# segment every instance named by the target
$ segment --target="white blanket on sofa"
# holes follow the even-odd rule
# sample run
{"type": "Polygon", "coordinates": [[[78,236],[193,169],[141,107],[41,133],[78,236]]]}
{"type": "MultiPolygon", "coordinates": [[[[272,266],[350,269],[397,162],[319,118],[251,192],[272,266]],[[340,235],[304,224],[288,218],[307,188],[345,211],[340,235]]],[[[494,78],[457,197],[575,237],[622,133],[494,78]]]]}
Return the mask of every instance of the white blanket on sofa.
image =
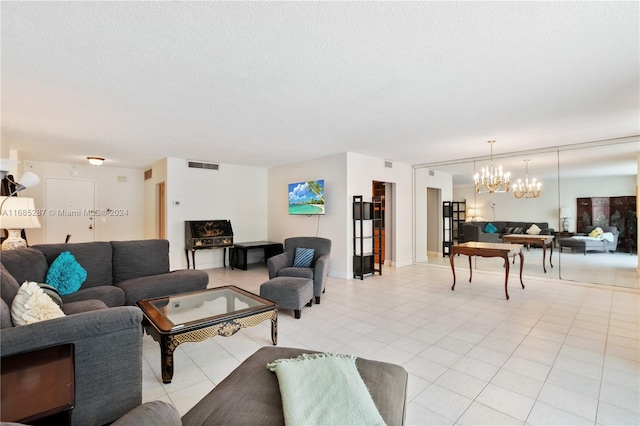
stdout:
{"type": "Polygon", "coordinates": [[[324,353],[315,354],[305,354],[289,359],[279,359],[267,365],[268,369],[277,375],[283,406],[284,419],[287,426],[310,425],[385,425],[369,392],[356,367],[355,356],[324,353]]]}

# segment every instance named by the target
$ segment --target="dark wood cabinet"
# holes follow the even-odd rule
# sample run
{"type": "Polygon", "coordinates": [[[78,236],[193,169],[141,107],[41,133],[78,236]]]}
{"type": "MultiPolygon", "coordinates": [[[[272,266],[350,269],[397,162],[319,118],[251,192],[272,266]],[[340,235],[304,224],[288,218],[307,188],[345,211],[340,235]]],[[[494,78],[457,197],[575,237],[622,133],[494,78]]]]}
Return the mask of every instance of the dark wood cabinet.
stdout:
{"type": "Polygon", "coordinates": [[[633,252],[637,252],[637,231],[636,196],[621,196],[617,197],[599,197],[577,198],[577,233],[586,233],[586,226],[616,226],[619,232],[618,247],[618,251],[633,252]]]}
{"type": "Polygon", "coordinates": [[[610,201],[609,197],[592,197],[588,198],[577,198],[577,233],[584,233],[586,226],[594,225],[595,226],[609,226],[610,206],[610,201]]]}
{"type": "Polygon", "coordinates": [[[618,250],[628,253],[637,252],[637,227],[636,200],[636,196],[623,196],[619,197],[610,197],[610,225],[618,228],[619,233],[618,246],[618,250]]]}

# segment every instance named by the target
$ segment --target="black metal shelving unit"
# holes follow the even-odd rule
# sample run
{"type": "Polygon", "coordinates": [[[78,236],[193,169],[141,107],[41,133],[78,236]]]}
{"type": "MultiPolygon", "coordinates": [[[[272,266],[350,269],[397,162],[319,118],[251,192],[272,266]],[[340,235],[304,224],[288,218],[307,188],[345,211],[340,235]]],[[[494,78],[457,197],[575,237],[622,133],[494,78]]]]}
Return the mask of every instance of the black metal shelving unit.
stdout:
{"type": "Polygon", "coordinates": [[[365,202],[362,195],[353,196],[353,277],[363,280],[365,275],[378,273],[380,276],[382,273],[382,263],[380,262],[382,251],[382,222],[383,218],[382,201],[381,197],[373,197],[371,202],[365,202]]]}
{"type": "Polygon", "coordinates": [[[466,201],[444,201],[442,206],[443,228],[443,232],[442,247],[443,257],[449,257],[451,246],[456,243],[460,242],[462,235],[462,226],[466,219],[466,201]]]}

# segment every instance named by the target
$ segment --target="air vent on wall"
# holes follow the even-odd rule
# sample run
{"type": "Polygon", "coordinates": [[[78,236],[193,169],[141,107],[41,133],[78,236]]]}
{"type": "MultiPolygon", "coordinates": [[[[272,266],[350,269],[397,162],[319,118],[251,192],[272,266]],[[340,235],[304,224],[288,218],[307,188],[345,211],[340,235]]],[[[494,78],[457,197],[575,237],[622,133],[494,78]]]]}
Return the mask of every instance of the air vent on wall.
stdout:
{"type": "Polygon", "coordinates": [[[385,160],[385,167],[388,168],[392,168],[393,166],[392,162],[390,161],[385,160]]]}
{"type": "Polygon", "coordinates": [[[152,178],[152,169],[149,169],[144,172],[144,179],[147,180],[152,178]]]}
{"type": "Polygon", "coordinates": [[[189,160],[187,162],[189,168],[193,168],[211,170],[219,170],[219,164],[206,162],[189,160]]]}

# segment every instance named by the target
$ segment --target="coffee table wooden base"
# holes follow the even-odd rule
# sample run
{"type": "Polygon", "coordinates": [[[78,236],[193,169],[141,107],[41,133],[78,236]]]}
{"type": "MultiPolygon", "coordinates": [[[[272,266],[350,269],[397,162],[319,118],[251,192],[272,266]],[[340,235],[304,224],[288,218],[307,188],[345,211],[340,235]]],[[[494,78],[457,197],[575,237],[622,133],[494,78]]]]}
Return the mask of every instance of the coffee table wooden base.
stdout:
{"type": "Polygon", "coordinates": [[[520,282],[523,289],[525,288],[522,278],[522,274],[524,261],[524,256],[522,252],[522,246],[517,244],[484,243],[478,242],[470,242],[462,244],[454,245],[451,248],[450,259],[450,263],[453,275],[453,284],[451,288],[452,292],[455,288],[456,278],[454,260],[456,254],[467,255],[468,257],[470,273],[469,282],[472,280],[472,267],[471,256],[490,257],[500,257],[504,259],[505,277],[505,295],[507,300],[509,299],[508,288],[508,280],[510,267],[509,257],[519,255],[520,259],[520,282]]]}
{"type": "Polygon", "coordinates": [[[235,319],[219,323],[212,326],[181,332],[178,328],[175,333],[167,334],[160,334],[153,326],[149,325],[145,327],[146,331],[160,344],[161,350],[161,368],[163,383],[171,383],[174,371],[173,354],[175,350],[181,343],[190,342],[200,342],[218,336],[228,337],[233,335],[243,328],[257,325],[262,322],[267,320],[271,320],[271,337],[273,345],[277,345],[277,308],[273,310],[242,318],[235,319]]]}

